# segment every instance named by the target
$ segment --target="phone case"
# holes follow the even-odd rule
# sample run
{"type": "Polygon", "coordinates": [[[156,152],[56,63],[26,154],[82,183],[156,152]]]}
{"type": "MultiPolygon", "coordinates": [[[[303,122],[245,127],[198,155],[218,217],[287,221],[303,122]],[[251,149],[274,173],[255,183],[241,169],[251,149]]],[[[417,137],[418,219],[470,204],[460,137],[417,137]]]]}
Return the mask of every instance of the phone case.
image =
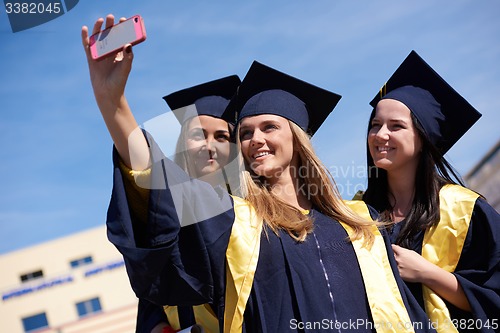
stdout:
{"type": "Polygon", "coordinates": [[[89,37],[89,44],[91,55],[94,60],[99,60],[108,56],[115,54],[123,49],[124,45],[128,44],[135,45],[146,40],[146,33],[143,20],[140,15],[134,15],[126,20],[101,31],[89,37]]]}

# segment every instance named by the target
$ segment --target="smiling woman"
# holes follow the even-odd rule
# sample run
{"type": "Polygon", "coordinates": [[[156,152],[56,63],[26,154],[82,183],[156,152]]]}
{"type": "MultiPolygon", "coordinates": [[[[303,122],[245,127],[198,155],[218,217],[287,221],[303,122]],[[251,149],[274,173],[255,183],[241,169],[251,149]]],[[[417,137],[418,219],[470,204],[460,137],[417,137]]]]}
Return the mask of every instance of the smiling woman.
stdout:
{"type": "Polygon", "coordinates": [[[257,175],[266,177],[267,181],[273,186],[278,186],[279,180],[285,177],[284,173],[291,175],[292,170],[298,170],[298,164],[297,155],[294,154],[293,147],[288,143],[293,142],[293,136],[288,121],[283,117],[272,115],[261,115],[243,119],[240,124],[240,134],[239,138],[242,153],[251,170],[257,175]]]}
{"type": "Polygon", "coordinates": [[[369,150],[367,161],[370,172],[367,190],[363,199],[379,211],[382,217],[389,222],[390,235],[399,269],[402,277],[440,332],[468,331],[497,332],[499,327],[496,322],[500,308],[500,216],[481,195],[466,188],[444,157],[445,153],[468,131],[482,115],[459,94],[413,50],[394,73],[371,103],[374,108],[370,117],[367,143],[369,150]]]}
{"type": "Polygon", "coordinates": [[[210,303],[222,332],[285,332],[298,323],[338,323],[342,329],[353,322],[364,324],[356,328],[356,332],[376,332],[381,325],[394,332],[433,332],[423,311],[418,308],[409,297],[397,272],[390,248],[374,223],[366,206],[343,202],[325,168],[315,154],[308,133],[314,134],[340,99],[338,95],[287,75],[254,61],[225,113],[225,119],[237,119],[237,135],[239,152],[245,166],[237,196],[231,196],[188,176],[166,157],[152,165],[151,174],[164,180],[165,188],[151,191],[147,205],[149,218],[146,225],[139,223],[123,189],[123,176],[119,167],[115,167],[114,188],[107,222],[110,238],[124,256],[131,284],[138,296],[156,304],[183,305],[210,303]],[[142,244],[135,242],[135,234],[144,236],[142,244]],[[206,217],[207,209],[220,213],[206,217]],[[358,207],[360,217],[349,207],[358,207]],[[196,222],[184,227],[186,219],[196,222]],[[315,187],[321,191],[306,191],[315,187]]]}
{"type": "Polygon", "coordinates": [[[375,165],[386,170],[399,170],[399,172],[414,172],[418,165],[418,159],[408,159],[409,156],[419,155],[422,149],[422,143],[413,124],[410,110],[402,103],[396,100],[387,99],[380,102],[377,107],[377,111],[375,116],[372,120],[370,130],[368,134],[368,145],[370,153],[374,160],[375,165]]]}
{"type": "MultiPolygon", "coordinates": [[[[110,239],[118,246],[125,244],[135,247],[155,247],[155,241],[151,241],[149,229],[155,230],[156,215],[149,213],[148,208],[160,205],[169,205],[171,197],[166,198],[166,202],[156,202],[159,198],[151,188],[155,188],[155,175],[150,166],[156,161],[155,144],[150,135],[139,128],[124,95],[125,87],[131,67],[133,56],[130,44],[115,57],[111,57],[96,61],[91,57],[87,27],[82,27],[82,42],[86,53],[94,94],[104,120],[115,145],[113,151],[116,181],[120,183],[119,210],[113,209],[113,203],[116,203],[116,196],[113,197],[108,216],[110,239]],[[129,232],[116,232],[116,225],[110,221],[117,222],[124,212],[116,213],[120,210],[127,211],[126,215],[136,223],[129,232]]],[[[228,178],[223,169],[231,157],[231,145],[230,135],[233,127],[220,117],[240,83],[238,76],[232,75],[172,93],[164,97],[182,126],[175,158],[184,176],[206,180],[213,191],[225,192],[228,178]]],[[[166,327],[171,327],[176,330],[187,328],[202,322],[207,331],[216,331],[218,327],[217,318],[210,304],[193,303],[178,307],[170,307],[168,302],[151,303],[147,297],[143,297],[136,291],[139,297],[138,317],[136,331],[143,333],[159,332],[166,327]]],[[[103,20],[99,18],[94,25],[93,33],[100,30],[103,20]]],[[[106,17],[106,27],[113,25],[114,17],[110,15],[106,17]]],[[[161,260],[153,265],[163,266],[161,260]]],[[[177,288],[174,284],[167,288],[177,288]]]]}
{"type": "Polygon", "coordinates": [[[178,91],[163,97],[181,125],[181,131],[176,146],[175,162],[193,177],[203,179],[215,186],[223,183],[224,179],[220,178],[222,169],[228,162],[234,158],[234,153],[231,136],[233,129],[233,125],[220,118],[227,105],[240,83],[238,76],[233,75],[178,91]]]}
{"type": "MultiPolygon", "coordinates": [[[[181,130],[176,147],[175,162],[192,177],[208,182],[215,188],[226,189],[227,175],[223,169],[233,156],[233,147],[231,135],[233,126],[224,120],[220,118],[227,105],[240,83],[238,76],[234,75],[201,84],[175,92],[163,97],[181,125],[181,130]]],[[[139,299],[136,333],[154,333],[168,329],[177,330],[201,326],[207,332],[215,332],[218,328],[218,323],[210,304],[176,307],[153,304],[144,299],[139,299]]],[[[136,202],[148,203],[150,192],[143,189],[139,198],[133,196],[132,191],[134,180],[130,179],[127,185],[127,196],[129,196],[129,204],[134,211],[145,211],[147,207],[138,207],[136,202]]],[[[147,217],[144,213],[143,220],[146,225],[147,217]]],[[[122,173],[127,174],[131,171],[124,169],[122,173]]],[[[149,169],[146,173],[149,179],[149,169]]]]}
{"type": "Polygon", "coordinates": [[[186,150],[189,155],[188,160],[192,161],[196,171],[189,173],[198,178],[216,171],[229,162],[230,152],[230,129],[227,122],[221,119],[214,119],[213,117],[200,115],[197,119],[192,119],[189,123],[187,129],[186,150]]]}

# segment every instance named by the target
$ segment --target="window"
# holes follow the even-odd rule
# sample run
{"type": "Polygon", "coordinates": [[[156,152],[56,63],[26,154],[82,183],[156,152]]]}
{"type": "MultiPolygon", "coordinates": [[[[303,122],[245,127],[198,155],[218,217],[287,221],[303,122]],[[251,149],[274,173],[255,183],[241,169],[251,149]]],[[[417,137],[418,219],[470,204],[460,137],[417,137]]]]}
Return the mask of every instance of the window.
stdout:
{"type": "Polygon", "coordinates": [[[100,303],[99,298],[94,298],[86,301],[80,302],[76,304],[77,310],[79,317],[83,317],[93,313],[96,313],[101,311],[101,307],[100,303]]]}
{"type": "Polygon", "coordinates": [[[22,283],[32,280],[37,279],[43,277],[43,271],[41,270],[37,270],[39,271],[36,271],[21,275],[20,278],[22,283]]]}
{"type": "Polygon", "coordinates": [[[35,330],[42,328],[48,327],[48,323],[47,318],[45,313],[42,313],[28,317],[22,319],[24,330],[24,332],[32,332],[35,330]]]}
{"type": "Polygon", "coordinates": [[[73,260],[70,262],[71,268],[76,268],[85,265],[91,264],[93,261],[92,257],[91,256],[87,256],[87,257],[80,258],[75,260],[73,260]]]}

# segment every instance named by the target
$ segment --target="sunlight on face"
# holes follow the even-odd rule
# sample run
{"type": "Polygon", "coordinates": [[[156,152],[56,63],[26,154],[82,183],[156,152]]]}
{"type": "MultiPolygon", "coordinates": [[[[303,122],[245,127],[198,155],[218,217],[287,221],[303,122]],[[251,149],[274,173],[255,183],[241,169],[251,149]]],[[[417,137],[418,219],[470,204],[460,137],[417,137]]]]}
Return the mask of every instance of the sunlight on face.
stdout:
{"type": "Polygon", "coordinates": [[[228,163],[230,154],[230,134],[227,122],[219,118],[203,115],[190,119],[187,129],[186,148],[188,156],[188,160],[194,168],[197,178],[218,170],[228,163]]]}
{"type": "Polygon", "coordinates": [[[415,170],[418,163],[422,146],[422,142],[416,130],[411,117],[411,111],[406,105],[396,100],[388,99],[384,99],[377,104],[375,116],[370,125],[371,127],[368,133],[368,145],[370,153],[376,166],[388,171],[403,170],[407,167],[412,168],[410,170],[415,170]]]}
{"type": "Polygon", "coordinates": [[[288,120],[280,116],[267,114],[245,117],[240,123],[239,132],[239,137],[241,144],[241,150],[246,162],[249,166],[257,175],[267,177],[270,182],[276,181],[282,174],[292,166],[298,164],[293,145],[293,135],[288,120]]]}

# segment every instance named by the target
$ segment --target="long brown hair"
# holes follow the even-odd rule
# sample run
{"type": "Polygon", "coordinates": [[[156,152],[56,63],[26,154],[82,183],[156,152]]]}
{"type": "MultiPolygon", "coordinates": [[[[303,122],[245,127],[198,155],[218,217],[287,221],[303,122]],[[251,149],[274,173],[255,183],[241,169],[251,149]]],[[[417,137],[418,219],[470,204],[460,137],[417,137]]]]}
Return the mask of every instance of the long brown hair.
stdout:
{"type": "MultiPolygon", "coordinates": [[[[316,209],[333,219],[341,221],[353,228],[351,239],[357,239],[364,237],[365,245],[370,246],[374,240],[374,236],[370,228],[374,222],[364,220],[344,204],[333,178],[329,172],[319,159],[314,151],[309,136],[295,123],[288,121],[293,135],[293,144],[299,155],[299,176],[302,183],[300,188],[306,190],[305,194],[316,209]]],[[[264,178],[258,176],[247,166],[242,173],[242,195],[255,209],[258,216],[262,218],[270,229],[277,234],[279,229],[286,230],[291,237],[298,241],[304,241],[313,228],[314,224],[312,218],[301,211],[273,195],[264,178]]],[[[237,145],[241,149],[241,142],[236,134],[237,145]]]]}

